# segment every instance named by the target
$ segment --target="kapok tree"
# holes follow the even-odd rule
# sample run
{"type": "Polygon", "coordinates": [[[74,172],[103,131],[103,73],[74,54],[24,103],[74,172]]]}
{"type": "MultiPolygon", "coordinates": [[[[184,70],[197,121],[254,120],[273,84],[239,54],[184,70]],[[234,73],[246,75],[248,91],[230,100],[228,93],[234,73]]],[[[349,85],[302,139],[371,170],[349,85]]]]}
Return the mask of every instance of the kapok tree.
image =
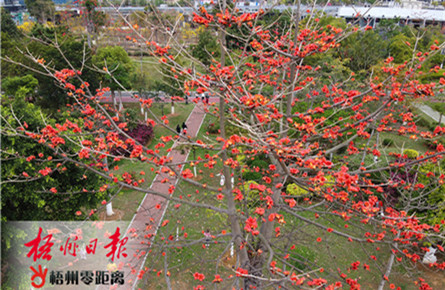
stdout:
{"type": "MultiPolygon", "coordinates": [[[[219,36],[220,58],[215,59],[209,54],[212,63],[208,67],[195,58],[177,42],[170,27],[156,27],[171,37],[167,43],[157,43],[149,39],[135,39],[145,44],[149,52],[174,73],[174,79],[181,79],[184,94],[209,92],[218,97],[208,104],[198,104],[220,125],[217,136],[200,136],[196,139],[176,135],[173,127],[170,135],[161,137],[154,151],[126,135],[126,126],[111,108],[105,108],[100,101],[106,89],[90,92],[86,82],[81,89],[73,86],[70,80],[81,77],[81,73],[67,69],[52,74],[76,101],[72,109],[81,114],[81,125],[68,121],[38,132],[30,132],[23,124],[15,133],[45,145],[66,162],[73,162],[99,175],[115,186],[144,192],[150,196],[159,196],[174,204],[171,215],[179,208],[191,209],[176,221],[181,227],[169,226],[169,219],[151,221],[159,231],[140,237],[147,246],[148,258],[164,262],[162,270],[156,269],[156,274],[164,276],[167,286],[171,288],[171,270],[188,268],[170,259],[174,252],[200,245],[204,247],[198,255],[208,254],[203,236],[186,234],[197,230],[187,222],[191,210],[205,210],[212,217],[219,217],[212,228],[213,244],[222,245],[211,249],[217,252],[215,259],[201,259],[205,269],[194,273],[197,290],[213,283],[247,289],[274,287],[294,288],[360,288],[362,275],[369,275],[371,280],[363,281],[363,287],[383,289],[388,282],[390,288],[398,287],[397,282],[389,282],[397,265],[419,262],[431,244],[443,251],[444,235],[443,220],[428,224],[415,216],[419,210],[429,210],[423,200],[444,182],[445,174],[434,171],[425,172],[417,168],[435,168],[443,159],[445,149],[439,139],[445,132],[445,127],[437,126],[432,132],[416,125],[410,102],[443,92],[445,78],[436,83],[420,83],[417,77],[437,68],[423,68],[421,64],[444,47],[443,43],[433,44],[427,52],[413,51],[412,60],[396,66],[388,57],[378,72],[372,71],[366,81],[357,82],[352,74],[341,80],[332,81],[326,71],[332,71],[327,62],[309,66],[306,62],[311,56],[326,54],[341,45],[341,40],[360,29],[350,26],[345,30],[328,25],[321,26],[309,9],[305,23],[300,22],[300,12],[293,13],[290,26],[284,31],[260,20],[269,12],[241,13],[222,1],[211,13],[202,6],[194,15],[193,24],[206,26],[219,36]],[[108,169],[105,159],[141,162],[167,176],[162,182],[179,179],[179,184],[170,186],[168,194],[142,187],[144,172],[119,174],[108,169]],[[435,146],[410,159],[399,149],[382,145],[382,136],[412,140],[433,140],[435,146]],[[175,141],[197,148],[202,154],[195,159],[179,163],[160,153],[159,149],[175,141]],[[232,269],[223,268],[222,259],[233,243],[236,260],[232,269]],[[392,202],[388,195],[394,188],[402,190],[406,202],[392,202]],[[174,61],[178,55],[193,62],[194,69],[174,61]],[[228,48],[225,42],[230,29],[230,39],[237,39],[237,48],[228,48]],[[78,146],[61,149],[59,140],[68,139],[78,146]],[[429,176],[429,192],[420,177],[411,174],[429,176]],[[117,148],[127,150],[128,157],[115,154],[117,148]],[[306,249],[317,250],[316,258],[304,253],[306,249]],[[402,180],[394,176],[408,172],[410,176],[402,180]],[[193,175],[191,166],[201,169],[197,177],[193,175]],[[128,137],[124,143],[119,134],[128,137]],[[225,178],[217,178],[215,173],[219,173],[225,178]]],[[[166,117],[159,119],[154,116],[147,123],[169,126],[166,117]]],[[[137,275],[140,280],[154,269],[148,265],[137,275]]],[[[425,281],[420,278],[416,282],[421,289],[430,289],[425,281]]],[[[439,261],[429,266],[444,270],[445,262],[439,261]]],[[[152,101],[140,99],[141,105],[149,109],[152,101]]]]}

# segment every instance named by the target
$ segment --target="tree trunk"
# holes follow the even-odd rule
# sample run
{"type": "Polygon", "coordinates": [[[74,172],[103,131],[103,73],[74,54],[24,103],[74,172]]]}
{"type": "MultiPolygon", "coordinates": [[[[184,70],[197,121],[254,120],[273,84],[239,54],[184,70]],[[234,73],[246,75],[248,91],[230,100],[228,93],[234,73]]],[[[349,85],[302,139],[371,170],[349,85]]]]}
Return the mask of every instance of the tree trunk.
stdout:
{"type": "MultiPolygon", "coordinates": [[[[291,95],[287,97],[286,108],[286,118],[291,118],[292,108],[292,104],[295,98],[295,80],[298,76],[297,72],[296,71],[296,61],[293,61],[290,70],[290,79],[292,91],[291,90],[291,95]]],[[[298,36],[299,28],[298,30],[300,19],[300,8],[301,2],[302,1],[298,0],[297,7],[296,20],[295,24],[294,39],[294,43],[298,43],[298,36]]],[[[289,127],[289,123],[284,121],[287,130],[289,127]]],[[[283,134],[286,134],[286,131],[283,131],[283,134]]]]}
{"type": "MultiPolygon", "coordinates": [[[[114,213],[112,207],[112,202],[110,201],[106,206],[106,214],[107,216],[111,216],[115,214],[114,213]]],[[[108,157],[105,157],[104,160],[105,169],[108,171],[109,167],[108,169],[108,157]]],[[[104,138],[104,136],[105,135],[101,134],[101,138],[104,138]]],[[[110,198],[111,198],[110,194],[109,197],[110,198]]]]}
{"type": "Polygon", "coordinates": [[[87,32],[87,43],[90,50],[92,47],[92,45],[91,36],[89,32],[87,32]]]}
{"type": "MultiPolygon", "coordinates": [[[[193,156],[193,160],[197,160],[196,157],[196,152],[195,147],[192,148],[193,156]]],[[[194,167],[193,165],[194,173],[194,175],[197,176],[197,171],[196,166],[197,168],[196,163],[194,167]]]]}
{"type": "Polygon", "coordinates": [[[115,214],[114,213],[112,207],[112,202],[109,202],[106,206],[106,214],[107,216],[111,216],[115,214]]]}
{"type": "MultiPolygon", "coordinates": [[[[232,184],[227,181],[223,191],[226,197],[229,223],[231,228],[232,238],[240,265],[239,266],[244,269],[249,269],[249,259],[246,247],[241,247],[244,240],[240,225],[240,221],[237,216],[237,211],[232,191],[232,184]]],[[[221,92],[219,113],[220,123],[220,136],[225,140],[226,136],[225,129],[225,105],[224,92],[221,92]]],[[[223,172],[226,181],[231,180],[230,168],[225,164],[228,159],[227,150],[223,150],[221,155],[223,167],[223,172]]],[[[220,41],[220,47],[221,57],[220,61],[222,68],[225,64],[225,31],[221,28],[220,41]]],[[[227,5],[226,0],[223,0],[222,6],[224,12],[227,5]]]]}
{"type": "Polygon", "coordinates": [[[122,92],[121,90],[117,91],[119,92],[119,111],[123,110],[122,96],[122,92]]]}
{"type": "MultiPolygon", "coordinates": [[[[390,275],[391,273],[394,262],[395,257],[395,253],[392,251],[391,250],[391,255],[388,261],[386,270],[383,278],[382,278],[378,288],[378,290],[383,290],[386,280],[390,275]]],[[[393,243],[392,246],[395,250],[397,247],[397,243],[393,243]]],[[[397,235],[397,240],[400,236],[400,230],[397,235]]]]}
{"type": "Polygon", "coordinates": [[[113,104],[113,107],[116,112],[116,117],[118,117],[117,103],[116,99],[115,92],[114,90],[111,90],[111,96],[113,104]]]}
{"type": "MultiPolygon", "coordinates": [[[[271,241],[274,233],[275,221],[265,220],[262,224],[260,228],[260,234],[263,238],[258,240],[257,246],[253,254],[249,256],[250,262],[249,268],[247,269],[249,274],[259,277],[263,277],[263,270],[265,266],[267,253],[270,253],[270,246],[264,241],[271,241]],[[259,252],[263,254],[255,254],[259,252]]],[[[279,200],[281,196],[281,189],[274,187],[272,198],[274,206],[270,210],[266,211],[265,216],[270,216],[270,214],[277,213],[279,209],[276,205],[279,204],[279,200]]],[[[261,280],[250,277],[244,278],[244,289],[261,289],[263,285],[261,280]]],[[[270,155],[271,163],[273,164],[279,169],[281,165],[278,160],[271,156],[270,155]]],[[[283,182],[283,178],[278,178],[273,182],[276,184],[283,182]]],[[[280,171],[279,174],[281,176],[285,176],[284,172],[280,171]]]]}
{"type": "Polygon", "coordinates": [[[140,45],[141,50],[140,53],[140,67],[141,75],[143,75],[143,52],[142,45],[140,45]]]}

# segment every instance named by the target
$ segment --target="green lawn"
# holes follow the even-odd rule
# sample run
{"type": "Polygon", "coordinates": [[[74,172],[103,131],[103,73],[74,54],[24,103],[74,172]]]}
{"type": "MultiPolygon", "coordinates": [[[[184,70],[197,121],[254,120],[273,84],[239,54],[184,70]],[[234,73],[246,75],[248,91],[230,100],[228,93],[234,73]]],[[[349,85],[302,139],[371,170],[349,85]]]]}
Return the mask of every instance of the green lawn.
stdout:
{"type": "Polygon", "coordinates": [[[408,137],[384,132],[380,134],[380,139],[381,143],[384,139],[389,139],[393,141],[395,143],[387,147],[387,151],[392,152],[398,153],[402,154],[404,150],[409,149],[413,149],[421,153],[424,153],[430,149],[426,146],[426,145],[425,141],[420,138],[416,140],[411,139],[408,137]]]}
{"type": "Polygon", "coordinates": [[[160,70],[160,65],[158,61],[153,57],[148,57],[146,56],[141,58],[134,56],[130,58],[133,60],[137,76],[135,79],[133,87],[134,90],[138,90],[142,88],[145,90],[147,90],[153,85],[155,81],[162,81],[162,75],[159,70],[160,70]]]}

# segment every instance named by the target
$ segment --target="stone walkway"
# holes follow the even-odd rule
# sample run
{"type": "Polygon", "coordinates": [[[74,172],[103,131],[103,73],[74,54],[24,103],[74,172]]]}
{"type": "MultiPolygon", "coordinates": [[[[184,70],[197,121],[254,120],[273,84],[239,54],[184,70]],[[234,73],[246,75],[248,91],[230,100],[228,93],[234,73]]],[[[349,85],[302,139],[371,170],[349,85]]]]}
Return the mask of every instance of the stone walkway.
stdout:
{"type": "MultiPolygon", "coordinates": [[[[440,117],[440,113],[436,111],[427,105],[421,104],[423,105],[417,105],[416,107],[419,109],[435,121],[438,122],[439,122],[440,117]]],[[[445,116],[442,116],[441,123],[445,125],[445,116]]],[[[444,105],[445,107],[445,102],[444,105]]]]}
{"type": "MultiPolygon", "coordinates": [[[[135,215],[130,223],[126,232],[129,239],[125,246],[128,257],[119,259],[114,262],[118,265],[123,263],[123,269],[125,276],[125,284],[117,289],[137,289],[138,275],[144,267],[145,261],[150,247],[148,242],[152,240],[151,237],[156,235],[158,227],[160,226],[168,206],[168,201],[161,197],[148,194],[146,194],[135,215]]],[[[202,103],[200,101],[194,108],[186,121],[187,129],[187,135],[191,136],[192,138],[196,136],[204,120],[205,114],[202,103]]],[[[161,171],[154,179],[150,187],[157,192],[168,195],[170,185],[176,185],[178,179],[174,177],[169,176],[161,171]],[[165,178],[168,178],[169,182],[161,183],[165,178]]],[[[180,163],[186,161],[188,157],[188,152],[182,155],[180,150],[174,150],[176,143],[172,147],[172,151],[167,155],[172,163],[180,163]]],[[[109,289],[104,287],[98,287],[98,289],[109,289]]]]}

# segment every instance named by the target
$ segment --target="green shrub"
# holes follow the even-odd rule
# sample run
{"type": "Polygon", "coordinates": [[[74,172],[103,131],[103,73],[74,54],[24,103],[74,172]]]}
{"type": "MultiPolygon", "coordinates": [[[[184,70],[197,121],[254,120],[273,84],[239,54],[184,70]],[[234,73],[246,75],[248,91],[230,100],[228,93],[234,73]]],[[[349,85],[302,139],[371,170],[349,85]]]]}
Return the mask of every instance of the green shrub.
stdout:
{"type": "Polygon", "coordinates": [[[433,123],[435,124],[432,124],[428,127],[429,131],[434,132],[435,128],[437,127],[437,123],[433,123]]]}
{"type": "Polygon", "coordinates": [[[248,133],[248,131],[237,126],[235,126],[229,123],[228,122],[225,126],[226,134],[227,136],[238,135],[247,135],[248,133]]]}
{"type": "Polygon", "coordinates": [[[394,145],[394,141],[392,139],[386,138],[382,141],[383,146],[390,146],[394,145]]]}
{"type": "Polygon", "coordinates": [[[210,134],[218,134],[220,129],[220,128],[219,124],[215,123],[210,123],[207,128],[207,132],[210,134]]]}
{"type": "Polygon", "coordinates": [[[124,118],[127,123],[127,127],[130,131],[131,130],[135,129],[139,122],[139,113],[136,109],[130,108],[128,108],[124,110],[123,114],[124,118]]]}
{"type": "Polygon", "coordinates": [[[410,159],[416,159],[419,155],[419,153],[415,150],[411,149],[407,149],[403,151],[403,155],[410,159]]]}
{"type": "MultiPolygon", "coordinates": [[[[253,166],[253,163],[257,161],[263,161],[268,162],[268,158],[267,158],[266,154],[261,154],[263,153],[256,155],[255,155],[252,160],[252,158],[248,158],[248,160],[246,162],[247,165],[252,166],[253,166]]],[[[262,166],[257,166],[260,167],[262,166]]]]}
{"type": "Polygon", "coordinates": [[[437,145],[436,144],[433,140],[427,139],[429,140],[424,140],[423,144],[424,143],[429,149],[435,149],[437,145]]]}
{"type": "Polygon", "coordinates": [[[244,185],[243,186],[243,194],[246,194],[247,204],[248,207],[251,208],[255,208],[260,204],[259,199],[259,190],[255,189],[250,189],[250,186],[253,184],[257,185],[259,184],[255,181],[249,180],[251,181],[246,181],[244,185]]]}
{"type": "Polygon", "coordinates": [[[243,174],[243,179],[247,181],[254,180],[252,181],[257,181],[261,180],[262,176],[262,174],[258,172],[252,171],[245,171],[243,174]]]}
{"type": "Polygon", "coordinates": [[[286,193],[290,195],[298,196],[305,195],[309,192],[308,191],[302,188],[294,183],[291,183],[287,185],[286,189],[286,193]]]}
{"type": "Polygon", "coordinates": [[[263,160],[260,160],[256,159],[254,160],[249,165],[252,167],[257,167],[261,169],[264,169],[268,167],[269,165],[269,163],[263,160]]]}
{"type": "Polygon", "coordinates": [[[418,174],[418,183],[424,184],[425,189],[428,193],[428,197],[426,199],[428,205],[427,209],[416,213],[421,217],[425,217],[427,224],[440,224],[445,217],[445,184],[441,184],[439,175],[440,176],[445,169],[445,163],[427,163],[419,166],[418,171],[422,174],[418,174]],[[434,173],[434,176],[429,176],[428,173],[434,173]]]}

